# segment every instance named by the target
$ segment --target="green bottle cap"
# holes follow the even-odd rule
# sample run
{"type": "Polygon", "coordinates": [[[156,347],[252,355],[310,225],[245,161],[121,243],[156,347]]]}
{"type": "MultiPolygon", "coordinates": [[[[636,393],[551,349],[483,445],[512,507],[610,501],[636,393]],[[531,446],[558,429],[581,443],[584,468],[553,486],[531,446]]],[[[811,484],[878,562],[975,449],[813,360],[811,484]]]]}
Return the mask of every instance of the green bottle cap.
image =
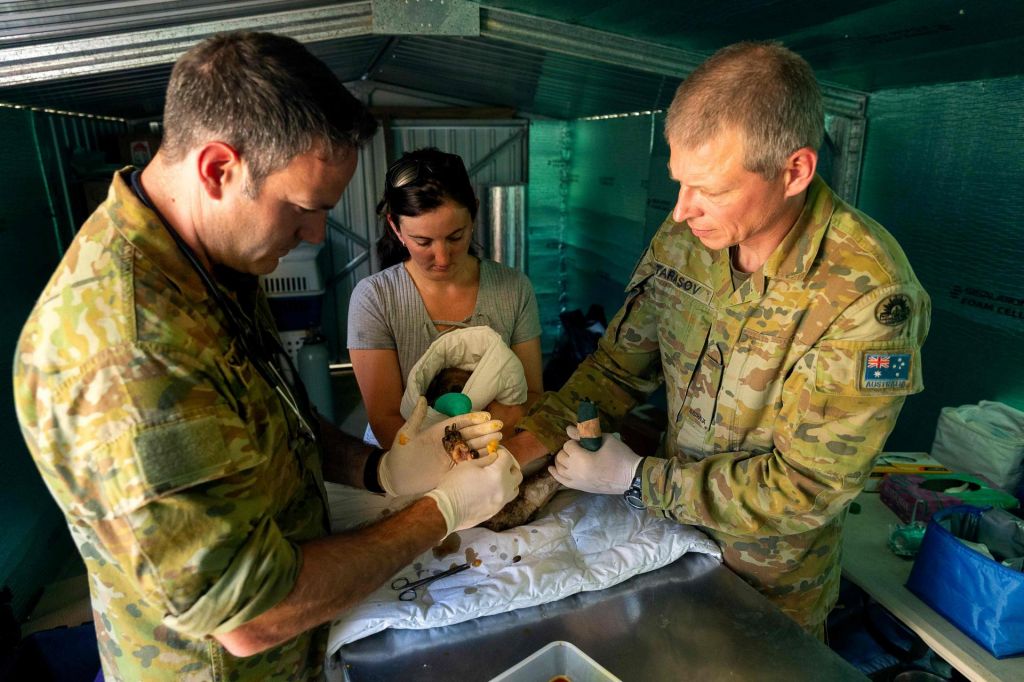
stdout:
{"type": "Polygon", "coordinates": [[[434,404],[434,409],[450,417],[468,413],[472,411],[472,401],[465,393],[446,393],[437,398],[434,404]]]}
{"type": "Polygon", "coordinates": [[[598,416],[597,406],[591,401],[585,399],[580,401],[577,412],[577,421],[582,422],[597,418],[598,416]]]}

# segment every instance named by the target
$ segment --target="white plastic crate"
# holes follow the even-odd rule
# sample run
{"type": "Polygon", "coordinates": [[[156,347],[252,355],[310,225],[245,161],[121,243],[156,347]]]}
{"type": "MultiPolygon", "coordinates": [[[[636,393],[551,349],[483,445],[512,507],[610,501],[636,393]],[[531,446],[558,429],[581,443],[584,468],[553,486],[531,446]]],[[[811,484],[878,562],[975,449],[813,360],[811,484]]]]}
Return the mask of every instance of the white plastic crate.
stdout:
{"type": "Polygon", "coordinates": [[[285,298],[322,295],[325,290],[317,264],[316,258],[323,245],[302,242],[298,247],[281,259],[276,270],[259,278],[268,298],[285,298]]]}
{"type": "Polygon", "coordinates": [[[558,680],[567,680],[571,682],[622,682],[619,678],[613,675],[577,647],[569,642],[559,640],[550,643],[511,668],[493,678],[489,682],[546,682],[558,680]]]}
{"type": "Polygon", "coordinates": [[[307,333],[305,330],[297,330],[295,331],[284,331],[278,332],[285,351],[289,356],[292,362],[298,364],[298,352],[302,345],[307,333]]]}

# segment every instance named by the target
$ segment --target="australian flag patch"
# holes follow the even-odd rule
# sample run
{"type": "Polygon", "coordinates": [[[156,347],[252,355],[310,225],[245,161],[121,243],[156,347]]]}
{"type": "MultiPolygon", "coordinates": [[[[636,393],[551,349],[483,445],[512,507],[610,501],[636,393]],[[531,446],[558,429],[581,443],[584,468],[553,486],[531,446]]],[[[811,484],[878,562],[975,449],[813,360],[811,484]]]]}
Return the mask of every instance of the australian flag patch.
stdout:
{"type": "Polygon", "coordinates": [[[912,354],[906,353],[866,352],[864,358],[863,387],[867,389],[900,389],[908,386],[912,354]]]}

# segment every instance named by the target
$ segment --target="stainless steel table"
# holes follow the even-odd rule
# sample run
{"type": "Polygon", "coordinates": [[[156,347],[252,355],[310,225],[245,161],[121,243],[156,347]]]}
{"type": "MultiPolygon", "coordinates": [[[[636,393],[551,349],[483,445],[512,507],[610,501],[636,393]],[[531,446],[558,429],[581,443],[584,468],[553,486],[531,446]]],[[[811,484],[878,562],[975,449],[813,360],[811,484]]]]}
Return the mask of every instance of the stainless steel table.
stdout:
{"type": "Polygon", "coordinates": [[[864,676],[816,639],[808,635],[766,599],[730,571],[705,555],[689,554],[670,565],[602,591],[582,593],[555,602],[430,630],[387,630],[341,648],[329,677],[357,682],[380,681],[470,681],[490,679],[554,640],[570,641],[624,682],[643,682],[691,680],[864,680],[864,676]]]}

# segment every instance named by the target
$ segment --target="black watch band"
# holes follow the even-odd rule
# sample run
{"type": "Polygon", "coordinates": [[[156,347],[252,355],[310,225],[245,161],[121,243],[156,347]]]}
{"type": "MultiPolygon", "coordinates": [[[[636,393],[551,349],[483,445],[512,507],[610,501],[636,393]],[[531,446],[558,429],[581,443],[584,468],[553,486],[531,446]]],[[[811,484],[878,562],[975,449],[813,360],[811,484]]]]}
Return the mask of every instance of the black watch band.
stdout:
{"type": "Polygon", "coordinates": [[[379,481],[378,472],[379,465],[382,458],[387,451],[379,447],[372,450],[366,458],[363,475],[363,480],[364,488],[371,492],[381,494],[385,492],[379,481]]]}
{"type": "Polygon", "coordinates": [[[627,505],[634,509],[641,510],[646,509],[646,505],[643,501],[642,494],[642,478],[643,468],[646,457],[642,457],[637,466],[630,487],[623,493],[623,497],[627,505]]]}

